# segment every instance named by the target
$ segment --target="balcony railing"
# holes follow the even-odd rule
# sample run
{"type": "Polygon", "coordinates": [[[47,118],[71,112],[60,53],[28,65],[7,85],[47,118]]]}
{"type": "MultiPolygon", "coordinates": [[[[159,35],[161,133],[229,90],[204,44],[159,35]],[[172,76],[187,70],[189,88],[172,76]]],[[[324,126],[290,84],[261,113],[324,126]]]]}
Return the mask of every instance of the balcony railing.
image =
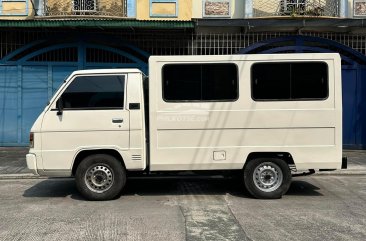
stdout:
{"type": "Polygon", "coordinates": [[[44,16],[100,16],[127,17],[127,0],[44,0],[44,16]]]}
{"type": "Polygon", "coordinates": [[[329,17],[339,17],[339,0],[253,0],[253,17],[262,17],[285,16],[299,17],[301,16],[318,17],[322,16],[329,17]]]}

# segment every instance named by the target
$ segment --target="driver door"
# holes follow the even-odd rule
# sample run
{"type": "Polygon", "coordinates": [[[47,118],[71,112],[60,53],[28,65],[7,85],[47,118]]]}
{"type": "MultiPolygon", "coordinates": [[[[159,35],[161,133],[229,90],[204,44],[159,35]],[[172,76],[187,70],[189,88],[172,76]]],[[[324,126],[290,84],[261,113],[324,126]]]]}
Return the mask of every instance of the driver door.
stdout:
{"type": "Polygon", "coordinates": [[[73,160],[79,151],[85,149],[94,149],[109,148],[121,151],[129,149],[129,111],[125,109],[126,97],[126,83],[127,75],[104,74],[106,75],[80,75],[75,77],[66,88],[65,90],[46,113],[42,123],[42,154],[43,170],[50,171],[67,172],[71,170],[73,160]],[[57,106],[62,108],[62,111],[58,111],[57,106]]]}

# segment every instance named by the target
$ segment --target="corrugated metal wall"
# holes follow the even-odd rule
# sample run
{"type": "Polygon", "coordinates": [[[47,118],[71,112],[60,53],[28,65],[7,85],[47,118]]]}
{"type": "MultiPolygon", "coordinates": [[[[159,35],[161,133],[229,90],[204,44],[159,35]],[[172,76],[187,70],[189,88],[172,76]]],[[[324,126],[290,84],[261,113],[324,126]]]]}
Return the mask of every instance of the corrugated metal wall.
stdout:
{"type": "MultiPolygon", "coordinates": [[[[1,36],[2,55],[0,61],[0,146],[20,146],[28,144],[29,135],[29,131],[33,123],[44,108],[49,100],[65,78],[73,71],[80,69],[103,68],[120,68],[129,67],[138,68],[145,72],[147,71],[147,64],[148,54],[134,47],[119,41],[118,46],[98,44],[96,41],[91,42],[84,38],[77,38],[65,39],[56,37],[43,40],[39,40],[32,33],[24,38],[18,38],[13,41],[9,38],[1,36]]],[[[104,40],[111,43],[111,39],[104,40]]]]}

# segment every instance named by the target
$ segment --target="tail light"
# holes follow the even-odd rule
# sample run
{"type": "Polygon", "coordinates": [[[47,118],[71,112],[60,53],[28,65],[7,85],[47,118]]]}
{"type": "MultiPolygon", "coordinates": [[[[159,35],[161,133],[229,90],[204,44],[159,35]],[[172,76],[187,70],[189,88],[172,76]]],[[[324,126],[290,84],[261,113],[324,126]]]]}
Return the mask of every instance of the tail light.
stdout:
{"type": "Polygon", "coordinates": [[[29,138],[30,144],[30,148],[34,148],[34,133],[32,132],[30,132],[30,137],[29,138]]]}

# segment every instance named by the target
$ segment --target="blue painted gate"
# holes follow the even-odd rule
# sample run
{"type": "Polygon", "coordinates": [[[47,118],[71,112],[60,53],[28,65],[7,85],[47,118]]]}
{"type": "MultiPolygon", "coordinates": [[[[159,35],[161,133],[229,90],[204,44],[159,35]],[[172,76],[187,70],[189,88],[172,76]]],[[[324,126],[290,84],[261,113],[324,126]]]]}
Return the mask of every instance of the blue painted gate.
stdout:
{"type": "Polygon", "coordinates": [[[113,46],[107,46],[84,40],[68,43],[63,43],[48,40],[46,41],[37,41],[18,49],[0,60],[0,146],[21,146],[28,145],[29,140],[29,131],[33,123],[64,79],[73,71],[80,69],[107,68],[138,68],[146,73],[148,54],[127,43],[119,43],[113,46]]]}
{"type": "Polygon", "coordinates": [[[333,41],[317,37],[299,36],[290,36],[272,39],[254,44],[253,45],[239,51],[239,54],[276,53],[304,53],[308,52],[313,53],[317,53],[336,52],[340,53],[342,60],[342,83],[343,105],[343,144],[345,148],[362,149],[366,149],[366,98],[366,56],[348,47],[333,41]]]}

